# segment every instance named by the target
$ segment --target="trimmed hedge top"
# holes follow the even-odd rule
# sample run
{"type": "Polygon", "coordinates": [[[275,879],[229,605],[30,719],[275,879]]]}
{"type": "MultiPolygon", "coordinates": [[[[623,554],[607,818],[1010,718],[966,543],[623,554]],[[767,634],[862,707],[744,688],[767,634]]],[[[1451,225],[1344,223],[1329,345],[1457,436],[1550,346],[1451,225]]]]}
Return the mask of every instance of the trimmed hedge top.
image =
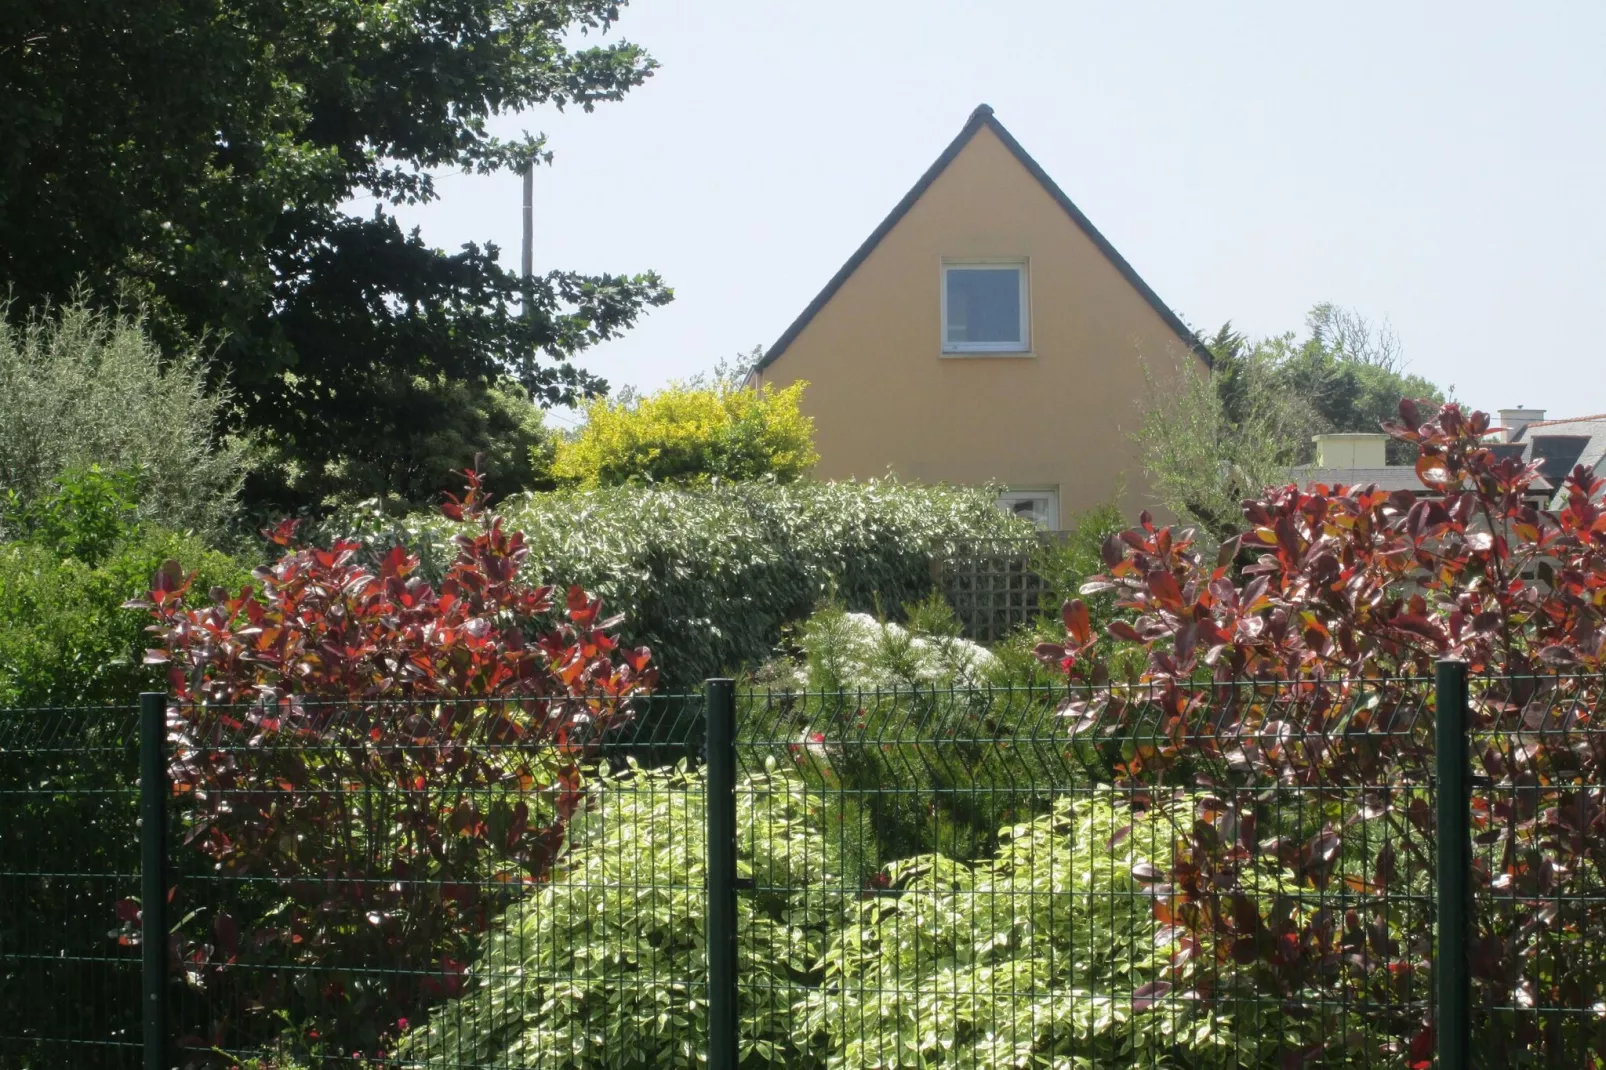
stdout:
{"type": "MultiPolygon", "coordinates": [[[[523,530],[532,549],[527,568],[541,582],[581,585],[602,597],[609,611],[625,613],[622,639],[652,646],[668,687],[678,689],[767,658],[780,640],[782,625],[803,618],[833,590],[846,609],[891,612],[931,590],[930,560],[972,540],[1030,536],[1031,524],[998,511],[988,489],[913,485],[887,479],[863,482],[778,484],[766,481],[693,488],[621,487],[512,496],[498,509],[508,527],[523,530]]],[[[324,536],[355,534],[377,549],[400,541],[421,554],[427,570],[437,575],[451,556],[457,526],[437,516],[388,517],[356,510],[325,524],[324,536]]]]}

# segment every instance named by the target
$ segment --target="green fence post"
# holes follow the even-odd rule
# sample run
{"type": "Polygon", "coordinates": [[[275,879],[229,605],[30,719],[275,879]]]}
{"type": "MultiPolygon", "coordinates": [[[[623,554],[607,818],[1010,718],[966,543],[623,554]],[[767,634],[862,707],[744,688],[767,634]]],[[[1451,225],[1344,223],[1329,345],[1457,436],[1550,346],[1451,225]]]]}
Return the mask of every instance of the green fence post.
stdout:
{"type": "Polygon", "coordinates": [[[1470,840],[1470,780],[1467,729],[1468,697],[1467,664],[1461,660],[1439,660],[1436,665],[1437,872],[1435,894],[1437,914],[1436,993],[1437,1070],[1468,1070],[1471,1026],[1468,957],[1471,849],[1470,840]]]}
{"type": "Polygon", "coordinates": [[[729,679],[710,679],[705,683],[706,717],[706,796],[708,1016],[709,1037],[707,1070],[736,1070],[738,1062],[737,899],[735,701],[734,682],[729,679]]]}
{"type": "Polygon", "coordinates": [[[168,788],[165,751],[166,694],[157,692],[140,694],[140,807],[142,988],[144,1070],[163,1070],[166,1066],[167,1019],[166,830],[165,811],[168,788]]]}

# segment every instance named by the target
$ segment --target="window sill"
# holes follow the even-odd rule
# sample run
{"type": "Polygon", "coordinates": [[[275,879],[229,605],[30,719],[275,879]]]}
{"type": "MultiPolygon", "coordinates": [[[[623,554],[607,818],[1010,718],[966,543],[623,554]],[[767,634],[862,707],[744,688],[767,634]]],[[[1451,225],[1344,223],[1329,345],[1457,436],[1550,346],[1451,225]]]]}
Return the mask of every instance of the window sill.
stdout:
{"type": "Polygon", "coordinates": [[[1034,350],[1002,351],[997,350],[959,351],[943,350],[939,352],[940,359],[1035,359],[1037,355],[1034,350]]]}

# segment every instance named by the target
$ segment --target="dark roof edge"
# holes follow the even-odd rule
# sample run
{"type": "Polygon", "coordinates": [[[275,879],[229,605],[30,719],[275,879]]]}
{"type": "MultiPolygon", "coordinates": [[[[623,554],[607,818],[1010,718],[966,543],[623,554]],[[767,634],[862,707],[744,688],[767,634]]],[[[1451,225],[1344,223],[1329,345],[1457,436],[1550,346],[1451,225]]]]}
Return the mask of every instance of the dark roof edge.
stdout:
{"type": "Polygon", "coordinates": [[[1213,367],[1213,356],[1188,326],[1164,302],[1010,133],[991,114],[988,108],[988,126],[1076,223],[1126,280],[1151,306],[1186,346],[1203,360],[1208,368],[1213,367]]]}
{"type": "Polygon", "coordinates": [[[975,109],[964,127],[907,193],[769,349],[754,370],[760,371],[767,367],[782,354],[876,247],[907,213],[972,138],[993,117],[991,106],[983,104],[975,109]]]}
{"type": "Polygon", "coordinates": [[[1187,347],[1213,368],[1213,359],[1204,344],[1162,300],[999,121],[988,104],[977,106],[962,130],[908,192],[769,349],[753,371],[762,371],[779,358],[825,305],[980,130],[988,127],[1027,169],[1138,293],[1144,298],[1187,347]]]}

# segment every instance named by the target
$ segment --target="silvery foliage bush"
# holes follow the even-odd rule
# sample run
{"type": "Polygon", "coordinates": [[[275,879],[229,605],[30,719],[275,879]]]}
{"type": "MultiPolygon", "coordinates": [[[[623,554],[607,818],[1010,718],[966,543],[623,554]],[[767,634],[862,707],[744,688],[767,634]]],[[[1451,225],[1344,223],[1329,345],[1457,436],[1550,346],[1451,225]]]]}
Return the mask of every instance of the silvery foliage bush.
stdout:
{"type": "Polygon", "coordinates": [[[204,363],[194,352],[164,357],[136,319],[100,312],[76,302],[57,309],[36,310],[16,322],[0,311],[0,487],[15,493],[22,508],[49,491],[63,471],[92,468],[133,473],[138,479],[138,518],[174,529],[213,535],[232,512],[242,475],[239,451],[215,440],[214,431],[227,397],[208,390],[204,363]]]}
{"type": "MultiPolygon", "coordinates": [[[[783,625],[802,619],[833,593],[847,610],[897,609],[931,590],[931,560],[977,539],[1017,537],[1031,532],[1030,524],[1001,512],[986,489],[909,485],[889,479],[864,482],[779,484],[763,481],[696,488],[624,487],[513,495],[499,507],[507,525],[525,531],[532,550],[526,569],[544,582],[582,585],[626,617],[622,639],[652,647],[669,689],[695,687],[705,678],[764,662],[780,639],[783,625]]],[[[379,549],[399,541],[423,555],[425,572],[437,572],[451,555],[455,524],[419,513],[396,519],[371,508],[349,510],[326,522],[324,535],[357,534],[379,549]]]]}
{"type": "MultiPolygon", "coordinates": [[[[1169,863],[1173,830],[1120,804],[1116,793],[1063,795],[1041,816],[1000,829],[996,856],[969,864],[931,853],[890,864],[863,887],[842,884],[838,844],[856,831],[835,828],[815,793],[774,765],[739,785],[739,866],[758,888],[738,896],[741,1065],[809,1070],[1065,1068],[1253,1065],[1254,1052],[1223,1018],[1163,997],[1174,938],[1155,921],[1141,874],[1169,863]]],[[[399,1058],[429,1067],[539,1066],[553,1070],[641,1070],[702,1065],[706,1050],[702,777],[683,768],[650,771],[634,767],[601,783],[552,882],[511,908],[470,973],[470,991],[433,1012],[400,1046],[399,1058]]]]}
{"type": "Polygon", "coordinates": [[[958,621],[939,594],[907,607],[907,627],[828,602],[797,629],[795,654],[779,657],[753,674],[738,721],[748,745],[771,748],[808,782],[826,791],[825,800],[851,826],[863,820],[869,833],[849,843],[845,863],[850,874],[861,881],[889,861],[936,850],[958,858],[978,858],[993,849],[998,828],[1017,802],[1015,789],[1028,782],[1043,789],[1067,783],[1052,695],[994,689],[1009,682],[997,657],[980,645],[960,637],[958,621]],[[921,742],[942,739],[941,752],[922,751],[921,742]],[[1056,736],[1052,743],[1041,740],[1045,725],[1056,736]],[[1011,749],[996,745],[1007,738],[1021,744],[1011,749]]]}
{"type": "Polygon", "coordinates": [[[916,624],[908,627],[865,613],[846,612],[834,604],[815,612],[802,630],[803,663],[790,665],[791,678],[777,674],[778,682],[795,683],[802,689],[825,691],[867,691],[921,688],[964,688],[984,686],[993,682],[999,660],[983,646],[945,630],[927,631],[916,624]]]}

